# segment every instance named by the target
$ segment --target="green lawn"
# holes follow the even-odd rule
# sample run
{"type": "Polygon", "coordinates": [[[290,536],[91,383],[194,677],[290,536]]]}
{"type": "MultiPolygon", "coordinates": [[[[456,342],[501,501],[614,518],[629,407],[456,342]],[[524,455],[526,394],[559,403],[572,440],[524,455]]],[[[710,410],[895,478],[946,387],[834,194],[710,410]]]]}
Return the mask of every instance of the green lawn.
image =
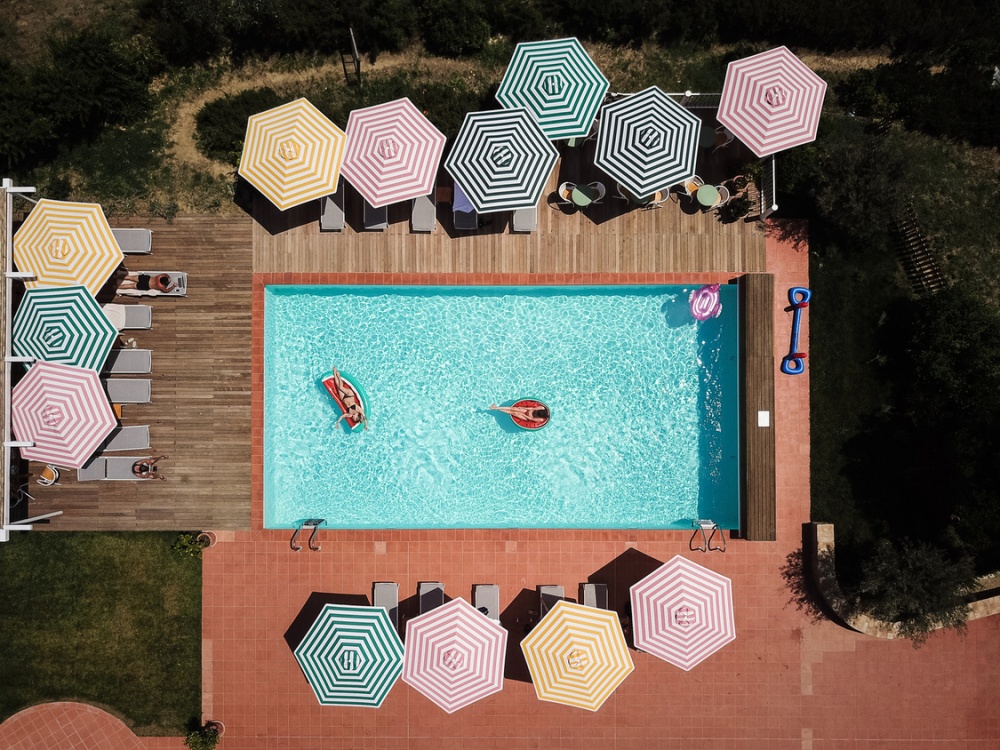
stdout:
{"type": "Polygon", "coordinates": [[[79,701],[98,705],[121,717],[139,735],[182,735],[191,720],[200,716],[201,664],[201,560],[171,552],[176,533],[15,533],[9,542],[0,546],[0,721],[28,706],[49,701],[79,701]]]}

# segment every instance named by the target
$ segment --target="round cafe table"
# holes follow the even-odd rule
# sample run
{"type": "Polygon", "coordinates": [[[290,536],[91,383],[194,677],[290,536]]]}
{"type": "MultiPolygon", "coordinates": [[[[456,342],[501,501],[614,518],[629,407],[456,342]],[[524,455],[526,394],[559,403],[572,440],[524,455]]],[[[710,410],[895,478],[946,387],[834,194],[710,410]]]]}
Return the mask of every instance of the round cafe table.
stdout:
{"type": "Polygon", "coordinates": [[[591,204],[594,196],[589,186],[583,185],[577,185],[571,192],[571,200],[576,206],[585,207],[591,204]]]}
{"type": "Polygon", "coordinates": [[[706,184],[698,188],[696,195],[698,201],[701,206],[708,208],[713,206],[719,201],[719,192],[715,186],[706,184]]]}

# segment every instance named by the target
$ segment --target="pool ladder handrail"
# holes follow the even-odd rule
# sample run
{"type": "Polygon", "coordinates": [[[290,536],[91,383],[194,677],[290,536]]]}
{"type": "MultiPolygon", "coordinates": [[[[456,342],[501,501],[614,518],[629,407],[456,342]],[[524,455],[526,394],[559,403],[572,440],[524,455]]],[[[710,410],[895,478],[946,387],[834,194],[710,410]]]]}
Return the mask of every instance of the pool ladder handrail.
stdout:
{"type": "Polygon", "coordinates": [[[689,543],[689,548],[693,551],[701,551],[703,552],[712,551],[726,552],[726,540],[724,532],[716,523],[709,519],[697,519],[691,523],[696,529],[689,543]],[[712,546],[712,541],[715,537],[717,533],[721,540],[721,546],[716,545],[712,546]],[[701,545],[695,546],[695,541],[698,537],[700,533],[702,541],[701,545]]]}
{"type": "Polygon", "coordinates": [[[315,551],[321,550],[321,546],[313,543],[316,537],[320,526],[326,523],[326,519],[307,519],[299,524],[291,537],[290,544],[292,551],[301,551],[302,545],[296,544],[296,540],[300,533],[304,529],[312,529],[307,543],[310,550],[315,551]]]}

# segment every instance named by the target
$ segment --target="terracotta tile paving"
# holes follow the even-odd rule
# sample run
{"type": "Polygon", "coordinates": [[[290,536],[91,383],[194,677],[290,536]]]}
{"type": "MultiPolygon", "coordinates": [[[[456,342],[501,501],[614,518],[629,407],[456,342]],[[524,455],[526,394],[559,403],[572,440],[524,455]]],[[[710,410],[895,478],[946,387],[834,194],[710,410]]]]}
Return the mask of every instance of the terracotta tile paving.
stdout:
{"type": "MultiPolygon", "coordinates": [[[[0,747],[6,750],[144,750],[145,744],[119,719],[95,707],[79,703],[59,702],[31,707],[16,714],[0,725],[0,747]]],[[[175,747],[180,746],[180,742],[174,738],[175,747]]],[[[167,750],[167,746],[162,744],[162,750],[167,750]]]]}
{"type": "MultiPolygon", "coordinates": [[[[727,554],[690,553],[688,532],[501,530],[393,531],[322,531],[320,552],[290,552],[287,531],[261,531],[261,400],[254,400],[253,531],[232,533],[204,555],[205,716],[227,722],[227,744],[244,748],[464,748],[617,747],[838,748],[932,746],[996,748],[1000,740],[996,703],[1000,680],[993,666],[1000,657],[999,618],[972,622],[966,637],[939,633],[918,651],[905,642],[877,641],[826,621],[814,622],[792,604],[780,572],[788,554],[797,549],[809,514],[809,367],[802,376],[777,375],[775,425],[777,441],[778,540],[772,544],[731,540],[727,554]],[[369,594],[373,580],[398,581],[404,611],[420,580],[443,580],[448,595],[470,597],[474,583],[499,583],[507,626],[517,635],[524,622],[513,613],[538,584],[561,584],[572,597],[578,584],[599,571],[612,583],[612,605],[621,604],[640,567],[682,553],[732,578],[739,638],[687,674],[646,654],[632,652],[637,669],[598,713],[538,702],[517,658],[510,659],[504,692],[449,716],[400,681],[379,710],[319,707],[282,635],[312,592],[369,594]]],[[[255,276],[253,324],[260,325],[264,283],[680,283],[728,279],[726,275],[550,275],[535,277],[484,275],[273,274],[255,276]]],[[[768,241],[768,271],[775,274],[776,367],[787,348],[792,314],[786,311],[788,286],[808,284],[808,250],[772,236],[768,241]]],[[[260,337],[254,336],[254,389],[258,394],[262,378],[260,337]]],[[[800,348],[808,349],[808,310],[803,321],[800,348]]]]}

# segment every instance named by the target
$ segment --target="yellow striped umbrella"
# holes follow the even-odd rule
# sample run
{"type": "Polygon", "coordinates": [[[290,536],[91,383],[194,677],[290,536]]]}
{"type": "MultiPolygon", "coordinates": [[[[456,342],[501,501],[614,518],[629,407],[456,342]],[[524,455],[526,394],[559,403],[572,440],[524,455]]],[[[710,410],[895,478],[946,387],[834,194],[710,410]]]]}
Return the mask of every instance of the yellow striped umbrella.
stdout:
{"type": "Polygon", "coordinates": [[[263,194],[282,211],[336,192],[346,139],[345,133],[304,97],[249,117],[239,174],[263,194]]]}
{"type": "Polygon", "coordinates": [[[32,272],[36,278],[25,282],[27,288],[83,285],[95,296],[125,257],[113,235],[100,204],[68,202],[41,199],[13,238],[14,248],[14,261],[18,270],[32,272]]]}
{"type": "Polygon", "coordinates": [[[634,669],[617,615],[611,612],[560,600],[522,642],[521,646],[539,699],[596,711],[634,669]]]}

